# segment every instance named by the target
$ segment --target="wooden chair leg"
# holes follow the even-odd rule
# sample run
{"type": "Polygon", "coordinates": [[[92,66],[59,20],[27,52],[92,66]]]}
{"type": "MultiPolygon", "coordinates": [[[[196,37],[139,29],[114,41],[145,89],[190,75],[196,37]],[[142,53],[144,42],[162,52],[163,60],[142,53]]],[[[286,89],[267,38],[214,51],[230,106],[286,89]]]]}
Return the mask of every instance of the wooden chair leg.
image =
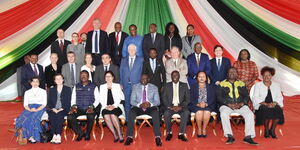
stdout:
{"type": "Polygon", "coordinates": [[[67,134],[68,122],[66,118],[65,120],[63,130],[64,138],[66,142],[67,140],[67,134]]]}
{"type": "Polygon", "coordinates": [[[283,136],[283,132],[281,128],[279,128],[279,133],[280,131],[281,136],[283,136]]]}
{"type": "Polygon", "coordinates": [[[194,137],[196,129],[195,118],[195,116],[193,116],[191,117],[192,131],[192,137],[194,137]]]}
{"type": "Polygon", "coordinates": [[[104,132],[103,123],[103,119],[99,119],[99,124],[101,133],[100,140],[102,140],[104,136],[104,132]]]}
{"type": "Polygon", "coordinates": [[[96,141],[96,136],[95,132],[96,126],[96,120],[94,120],[93,125],[92,131],[92,135],[95,141],[96,141]]]}
{"type": "Polygon", "coordinates": [[[215,115],[213,116],[212,116],[214,120],[213,121],[212,123],[213,133],[216,137],[217,136],[216,129],[215,130],[217,120],[217,116],[215,115]]]}
{"type": "Polygon", "coordinates": [[[121,131],[123,131],[123,135],[125,135],[125,121],[126,123],[125,119],[121,118],[123,119],[120,119],[121,123],[121,129],[122,127],[121,131]]]}
{"type": "Polygon", "coordinates": [[[164,121],[163,124],[163,136],[166,136],[166,125],[164,121]]]}
{"type": "Polygon", "coordinates": [[[263,126],[261,124],[259,127],[259,135],[262,136],[263,128],[263,126]]]}

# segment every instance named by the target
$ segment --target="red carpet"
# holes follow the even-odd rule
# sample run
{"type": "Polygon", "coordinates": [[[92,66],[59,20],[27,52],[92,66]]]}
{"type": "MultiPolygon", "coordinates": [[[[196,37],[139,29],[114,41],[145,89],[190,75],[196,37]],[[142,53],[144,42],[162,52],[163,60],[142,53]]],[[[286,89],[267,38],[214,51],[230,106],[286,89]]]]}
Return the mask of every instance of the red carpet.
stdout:
{"type": "MultiPolygon", "coordinates": [[[[226,139],[221,135],[223,134],[219,124],[217,124],[217,136],[213,135],[211,128],[208,128],[208,137],[205,139],[199,139],[195,137],[191,138],[191,126],[188,126],[187,133],[189,142],[185,143],[178,140],[174,137],[171,142],[166,142],[163,138],[163,146],[158,148],[155,146],[153,134],[151,128],[147,127],[142,128],[138,137],[132,145],[128,147],[126,147],[118,143],[117,144],[113,143],[113,137],[106,127],[105,130],[105,134],[102,141],[98,140],[96,141],[92,140],[88,142],[83,141],[79,142],[75,142],[68,140],[59,145],[48,144],[28,144],[24,146],[20,146],[15,142],[16,138],[13,138],[13,133],[8,132],[8,129],[13,127],[13,119],[19,115],[23,108],[22,103],[4,102],[0,102],[0,149],[76,149],[115,150],[123,149],[134,150],[142,149],[145,150],[162,149],[171,150],[184,149],[188,150],[207,149],[240,149],[263,149],[267,150],[272,149],[300,149],[300,99],[299,97],[294,97],[290,98],[286,98],[284,111],[286,122],[282,127],[284,136],[282,136],[277,132],[278,138],[277,140],[269,139],[265,139],[258,136],[254,139],[261,145],[257,146],[252,146],[244,144],[242,141],[244,135],[243,132],[244,127],[241,125],[237,126],[237,129],[233,128],[236,141],[233,145],[225,145],[224,143],[226,139]]],[[[178,127],[174,124],[173,129],[174,135],[178,132],[178,127]]],[[[97,129],[97,136],[98,138],[101,130],[97,129]]],[[[258,135],[258,128],[256,128],[256,132],[258,135]]],[[[68,134],[69,139],[72,138],[68,134]]]]}

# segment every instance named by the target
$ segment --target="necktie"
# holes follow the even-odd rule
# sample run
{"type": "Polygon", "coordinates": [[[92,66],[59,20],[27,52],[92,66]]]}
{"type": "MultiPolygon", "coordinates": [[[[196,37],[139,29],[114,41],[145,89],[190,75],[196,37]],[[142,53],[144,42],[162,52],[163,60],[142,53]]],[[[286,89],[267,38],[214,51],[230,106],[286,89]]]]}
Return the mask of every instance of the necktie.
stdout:
{"type": "Polygon", "coordinates": [[[174,85],[174,89],[173,93],[174,91],[173,100],[173,104],[174,106],[178,106],[179,103],[178,98],[178,93],[177,84],[174,85]]]}
{"type": "Polygon", "coordinates": [[[99,52],[98,47],[99,42],[98,41],[98,31],[95,31],[95,44],[94,42],[95,46],[95,53],[98,53],[99,52]]]}
{"type": "Polygon", "coordinates": [[[75,84],[75,79],[74,70],[73,66],[75,65],[71,64],[71,80],[73,87],[75,84]]]}
{"type": "Polygon", "coordinates": [[[133,66],[133,58],[130,58],[130,67],[129,65],[130,70],[130,72],[133,66]]]}
{"type": "Polygon", "coordinates": [[[119,32],[117,32],[116,39],[117,45],[119,45],[119,32]]]}
{"type": "Polygon", "coordinates": [[[155,67],[155,61],[156,60],[152,59],[152,70],[154,74],[155,70],[156,65],[155,67]]]}
{"type": "Polygon", "coordinates": [[[62,52],[63,50],[64,45],[62,40],[60,40],[60,48],[62,52]]]}
{"type": "Polygon", "coordinates": [[[174,60],[175,68],[177,66],[177,62],[178,61],[174,60]]]}
{"type": "Polygon", "coordinates": [[[38,76],[38,72],[35,64],[34,65],[34,72],[36,76],[38,76]]]}
{"type": "Polygon", "coordinates": [[[151,33],[152,42],[154,45],[155,40],[154,33],[151,33]]]}
{"type": "Polygon", "coordinates": [[[221,67],[220,63],[220,59],[218,59],[217,65],[218,71],[220,71],[220,67],[221,67]]]}
{"type": "Polygon", "coordinates": [[[197,63],[198,68],[200,64],[200,59],[199,54],[195,54],[197,55],[197,61],[196,59],[197,63]]]}
{"type": "MultiPolygon", "coordinates": [[[[143,91],[142,103],[146,102],[146,86],[144,86],[143,91]]],[[[143,111],[147,110],[143,108],[143,111]]]]}
{"type": "Polygon", "coordinates": [[[105,72],[109,71],[108,70],[108,66],[105,66],[105,72]]]}

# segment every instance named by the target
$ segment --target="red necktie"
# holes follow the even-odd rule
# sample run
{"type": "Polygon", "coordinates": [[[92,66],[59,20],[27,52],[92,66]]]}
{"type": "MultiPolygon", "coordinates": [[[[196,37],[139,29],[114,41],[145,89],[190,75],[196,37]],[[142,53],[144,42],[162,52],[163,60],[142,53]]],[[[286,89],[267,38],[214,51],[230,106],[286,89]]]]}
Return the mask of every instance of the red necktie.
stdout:
{"type": "Polygon", "coordinates": [[[60,48],[62,52],[63,50],[64,45],[61,39],[60,42],[60,48]]]}
{"type": "Polygon", "coordinates": [[[117,45],[119,45],[119,32],[117,32],[116,39],[117,45]]]}

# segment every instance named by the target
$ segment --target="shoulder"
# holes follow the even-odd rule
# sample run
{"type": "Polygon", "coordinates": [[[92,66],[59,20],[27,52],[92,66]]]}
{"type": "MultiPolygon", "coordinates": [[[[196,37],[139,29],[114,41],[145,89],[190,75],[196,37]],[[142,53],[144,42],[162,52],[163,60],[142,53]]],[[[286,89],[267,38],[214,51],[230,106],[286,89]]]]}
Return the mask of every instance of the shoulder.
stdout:
{"type": "Polygon", "coordinates": [[[107,32],[102,30],[100,30],[100,34],[108,35],[107,34],[107,32]]]}
{"type": "Polygon", "coordinates": [[[192,59],[195,55],[195,53],[190,53],[192,54],[188,55],[187,60],[188,60],[192,59]]]}
{"type": "Polygon", "coordinates": [[[249,64],[257,66],[255,65],[257,64],[253,61],[249,61],[249,64]]]}
{"type": "Polygon", "coordinates": [[[65,39],[65,41],[64,39],[65,43],[71,44],[71,41],[65,39]]]}
{"type": "Polygon", "coordinates": [[[153,89],[158,89],[157,86],[153,85],[155,84],[148,83],[148,86],[153,89]]]}
{"type": "Polygon", "coordinates": [[[144,58],[139,56],[137,56],[136,59],[140,61],[144,61],[144,58]]]}
{"type": "Polygon", "coordinates": [[[64,85],[63,88],[64,89],[67,91],[71,92],[73,90],[69,87],[64,85]]]}
{"type": "Polygon", "coordinates": [[[185,87],[188,88],[188,87],[187,83],[181,82],[179,82],[179,85],[184,87],[185,89],[185,87]]]}
{"type": "Polygon", "coordinates": [[[47,94],[46,90],[41,88],[39,88],[39,91],[44,94],[47,94]]]}
{"type": "Polygon", "coordinates": [[[141,85],[140,83],[136,83],[138,84],[134,84],[132,88],[135,89],[139,88],[141,85]]]}

